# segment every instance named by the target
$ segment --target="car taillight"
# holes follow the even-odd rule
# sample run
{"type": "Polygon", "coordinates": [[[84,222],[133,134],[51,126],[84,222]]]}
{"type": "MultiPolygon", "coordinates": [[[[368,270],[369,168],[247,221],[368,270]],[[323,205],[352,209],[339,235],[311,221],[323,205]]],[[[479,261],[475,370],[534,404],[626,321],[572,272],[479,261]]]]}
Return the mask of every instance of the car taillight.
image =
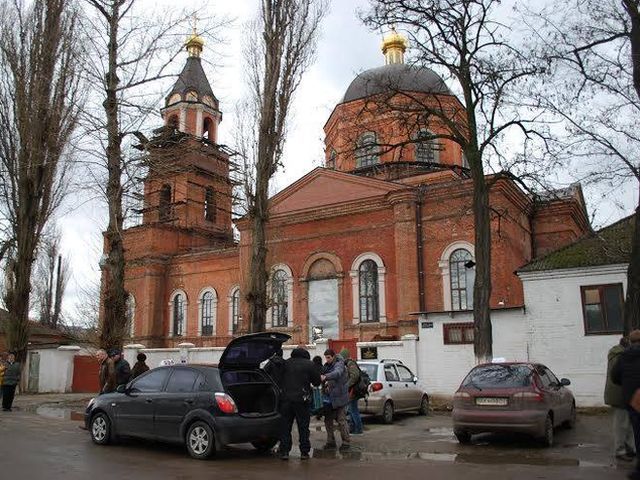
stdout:
{"type": "Polygon", "coordinates": [[[371,391],[374,392],[379,391],[383,389],[383,384],[379,382],[375,382],[371,384],[371,391]]]}
{"type": "Polygon", "coordinates": [[[224,413],[229,414],[237,413],[237,407],[234,401],[230,396],[225,393],[221,393],[217,392],[215,395],[215,399],[219,409],[224,413]]]}
{"type": "Polygon", "coordinates": [[[544,402],[544,397],[542,393],[537,391],[527,391],[525,392],[519,392],[514,394],[512,398],[518,399],[522,399],[523,401],[538,402],[544,402]]]}
{"type": "Polygon", "coordinates": [[[471,398],[471,395],[468,393],[463,391],[459,391],[455,393],[454,398],[455,399],[467,399],[471,398]]]}

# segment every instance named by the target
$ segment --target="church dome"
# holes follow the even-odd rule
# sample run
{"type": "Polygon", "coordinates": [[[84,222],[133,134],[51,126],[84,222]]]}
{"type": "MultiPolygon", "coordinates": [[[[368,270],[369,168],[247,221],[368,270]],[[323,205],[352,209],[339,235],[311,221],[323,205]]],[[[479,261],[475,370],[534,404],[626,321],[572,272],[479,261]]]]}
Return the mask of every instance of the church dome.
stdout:
{"type": "Polygon", "coordinates": [[[347,102],[379,94],[397,91],[404,91],[448,95],[453,95],[442,79],[433,71],[424,67],[417,67],[401,63],[393,63],[367,70],[357,76],[348,87],[341,103],[347,102]]]}

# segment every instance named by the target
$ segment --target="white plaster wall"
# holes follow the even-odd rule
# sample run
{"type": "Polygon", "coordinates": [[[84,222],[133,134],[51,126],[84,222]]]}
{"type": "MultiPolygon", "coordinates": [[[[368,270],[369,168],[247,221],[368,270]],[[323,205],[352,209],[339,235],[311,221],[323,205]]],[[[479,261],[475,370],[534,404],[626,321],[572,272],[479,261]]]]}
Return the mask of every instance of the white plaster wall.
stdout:
{"type": "Polygon", "coordinates": [[[41,349],[37,350],[40,356],[39,365],[38,393],[66,393],[71,391],[73,376],[73,358],[76,353],[80,351],[80,347],[61,347],[58,349],[41,349]]]}
{"type": "Polygon", "coordinates": [[[357,342],[358,359],[361,359],[360,352],[362,347],[377,347],[377,360],[389,359],[402,361],[414,374],[420,377],[416,360],[416,340],[376,342],[357,342]]]}
{"type": "Polygon", "coordinates": [[[626,265],[620,265],[586,269],[572,269],[526,274],[520,274],[524,287],[530,333],[530,360],[546,364],[558,377],[566,377],[572,381],[571,389],[575,395],[578,406],[602,406],[606,376],[607,354],[610,348],[619,342],[619,335],[585,335],[580,287],[590,285],[622,283],[626,292],[626,265]]]}

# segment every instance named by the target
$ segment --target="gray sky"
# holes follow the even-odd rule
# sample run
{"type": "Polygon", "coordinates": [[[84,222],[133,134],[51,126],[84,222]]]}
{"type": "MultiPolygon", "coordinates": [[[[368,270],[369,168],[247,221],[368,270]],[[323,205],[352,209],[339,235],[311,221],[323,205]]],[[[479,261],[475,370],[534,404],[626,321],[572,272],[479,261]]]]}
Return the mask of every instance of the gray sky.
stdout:
{"type": "MultiPolygon", "coordinates": [[[[371,32],[358,20],[357,9],[367,7],[367,0],[332,0],[331,10],[323,25],[323,32],[319,42],[316,62],[306,74],[295,98],[284,159],[284,170],[275,178],[275,189],[281,189],[320,164],[323,158],[323,127],[333,108],[340,100],[351,80],[358,72],[384,64],[384,59],[380,50],[381,32],[371,32]]],[[[206,42],[203,58],[215,59],[216,66],[204,66],[213,89],[219,100],[224,116],[219,132],[219,143],[232,144],[233,110],[236,103],[243,95],[244,71],[241,51],[243,30],[241,25],[253,17],[259,4],[258,0],[214,0],[202,1],[138,0],[153,10],[177,4],[188,11],[198,10],[199,16],[206,17],[211,10],[217,15],[230,17],[236,20],[222,33],[225,43],[206,42]]],[[[58,222],[63,235],[64,253],[70,258],[72,273],[64,303],[64,310],[69,317],[74,315],[79,289],[99,281],[98,263],[102,248],[102,231],[106,225],[104,207],[94,202],[86,203],[78,196],[71,196],[66,212],[58,222]]],[[[597,207],[596,222],[600,225],[607,224],[632,212],[635,196],[633,189],[605,192],[606,199],[602,200],[602,190],[587,190],[587,198],[591,212],[597,207]],[[616,200],[623,204],[623,210],[613,206],[616,200]]],[[[186,58],[186,52],[174,65],[175,70],[178,74],[186,58]]]]}

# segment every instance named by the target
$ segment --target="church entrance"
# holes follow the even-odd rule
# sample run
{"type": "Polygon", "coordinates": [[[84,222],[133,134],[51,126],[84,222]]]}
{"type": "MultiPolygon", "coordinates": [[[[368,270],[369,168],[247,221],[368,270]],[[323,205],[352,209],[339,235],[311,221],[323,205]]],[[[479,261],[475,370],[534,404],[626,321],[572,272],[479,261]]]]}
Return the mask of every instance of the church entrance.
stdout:
{"type": "Polygon", "coordinates": [[[309,338],[312,343],[320,338],[331,339],[336,339],[340,338],[339,319],[338,282],[333,264],[329,261],[325,259],[319,259],[311,266],[308,276],[308,301],[309,323],[309,338]]]}

